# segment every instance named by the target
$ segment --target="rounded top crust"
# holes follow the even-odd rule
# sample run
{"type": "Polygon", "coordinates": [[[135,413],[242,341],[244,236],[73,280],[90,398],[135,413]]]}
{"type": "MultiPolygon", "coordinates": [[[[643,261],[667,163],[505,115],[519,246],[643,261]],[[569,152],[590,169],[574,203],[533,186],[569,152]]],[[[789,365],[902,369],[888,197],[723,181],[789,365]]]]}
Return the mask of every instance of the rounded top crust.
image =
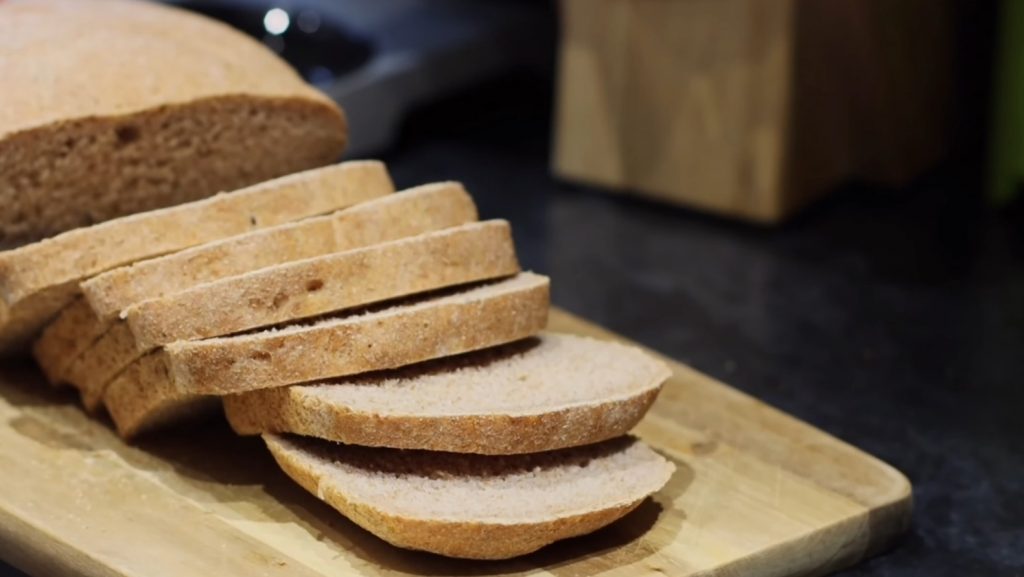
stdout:
{"type": "Polygon", "coordinates": [[[0,74],[4,88],[0,97],[0,137],[59,122],[91,117],[115,117],[158,107],[221,96],[245,95],[275,98],[302,98],[333,107],[331,100],[304,82],[288,64],[259,42],[220,22],[176,8],[138,0],[1,0],[0,11],[0,74]]]}

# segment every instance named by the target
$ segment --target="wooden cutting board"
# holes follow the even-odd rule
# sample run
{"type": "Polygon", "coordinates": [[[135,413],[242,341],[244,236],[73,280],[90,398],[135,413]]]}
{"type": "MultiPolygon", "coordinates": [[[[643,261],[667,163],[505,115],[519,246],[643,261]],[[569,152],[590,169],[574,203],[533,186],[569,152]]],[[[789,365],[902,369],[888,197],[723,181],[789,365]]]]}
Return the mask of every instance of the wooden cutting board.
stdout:
{"type": "MultiPolygon", "coordinates": [[[[503,562],[468,562],[396,549],[365,532],[299,488],[275,467],[259,439],[235,437],[221,421],[124,445],[105,424],[85,417],[70,394],[51,392],[31,366],[0,366],[0,557],[34,575],[130,576],[134,577],[238,575],[252,576],[549,574],[562,577],[596,575],[727,575],[760,576],[819,575],[850,565],[889,546],[908,525],[911,507],[911,486],[898,471],[863,452],[681,364],[673,363],[674,375],[637,433],[679,467],[669,486],[623,520],[595,534],[559,543],[526,557],[503,562]]],[[[618,337],[563,312],[552,311],[551,329],[609,338],[618,337]]]]}

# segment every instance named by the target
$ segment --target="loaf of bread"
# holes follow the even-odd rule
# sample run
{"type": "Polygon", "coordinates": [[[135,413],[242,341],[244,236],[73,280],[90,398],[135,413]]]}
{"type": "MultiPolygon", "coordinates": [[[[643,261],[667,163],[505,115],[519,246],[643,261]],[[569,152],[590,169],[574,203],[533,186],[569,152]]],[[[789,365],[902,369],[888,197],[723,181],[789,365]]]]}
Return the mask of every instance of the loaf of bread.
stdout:
{"type": "Polygon", "coordinates": [[[89,227],[72,230],[38,242],[0,253],[0,353],[21,350],[65,306],[71,303],[78,294],[80,281],[112,268],[249,231],[326,213],[393,192],[393,185],[383,164],[369,161],[344,163],[286,176],[239,190],[168,208],[122,217],[89,227]]]}
{"type": "Polygon", "coordinates": [[[328,215],[254,231],[108,271],[81,283],[85,300],[67,308],[43,333],[34,348],[35,357],[52,383],[67,381],[90,390],[109,381],[112,376],[136,357],[133,346],[119,360],[111,355],[126,349],[112,347],[120,338],[112,326],[124,311],[143,302],[161,298],[204,284],[279,264],[372,245],[475,221],[478,217],[475,204],[460,183],[425,184],[394,195],[385,195],[328,215]],[[96,355],[83,359],[83,353],[91,347],[99,349],[96,355]]]}
{"type": "Polygon", "coordinates": [[[163,345],[232,334],[300,320],[444,288],[513,275],[520,270],[506,221],[490,221],[473,223],[357,249],[287,263],[201,285],[169,296],[145,301],[125,310],[126,322],[117,324],[72,366],[68,380],[81,389],[88,409],[97,408],[108,380],[145,353],[163,345]]]}
{"type": "Polygon", "coordinates": [[[0,355],[25,349],[28,344],[50,382],[77,385],[88,410],[105,405],[123,438],[222,407],[238,434],[260,435],[285,473],[356,523],[396,546],[465,558],[498,559],[529,553],[554,541],[590,532],[620,518],[666,484],[675,467],[626,433],[648,412],[669,372],[665,364],[633,347],[544,331],[550,301],[548,277],[521,272],[507,221],[478,222],[474,202],[456,182],[428,185],[398,194],[381,162],[332,164],[346,147],[347,122],[341,110],[262,44],[221,23],[161,3],[120,0],[0,0],[0,249],[0,338],[0,355]]]}
{"type": "Polygon", "coordinates": [[[583,447],[550,452],[500,457],[419,451],[406,451],[335,444],[307,438],[267,435],[263,438],[281,468],[300,485],[368,531],[396,546],[463,558],[502,559],[529,553],[555,541],[592,532],[626,515],[668,482],[676,467],[635,438],[623,437],[583,447]]]}
{"type": "Polygon", "coordinates": [[[258,42],[223,24],[186,11],[150,2],[106,0],[5,0],[0,3],[0,77],[0,207],[0,246],[12,246],[117,217],[186,202],[332,162],[340,156],[346,143],[346,121],[336,104],[304,82],[284,61],[258,42]]]}
{"type": "Polygon", "coordinates": [[[0,253],[0,353],[20,350],[34,338],[33,353],[50,381],[77,385],[89,411],[105,406],[123,439],[223,407],[236,433],[261,436],[285,474],[356,523],[395,546],[472,559],[501,559],[532,552],[554,541],[590,532],[621,518],[669,481],[675,466],[627,433],[651,407],[670,371],[663,362],[637,349],[610,342],[545,332],[550,296],[548,277],[521,272],[506,221],[478,221],[474,202],[458,183],[429,184],[397,195],[382,163],[354,162],[324,167],[343,151],[346,128],[342,112],[260,44],[221,24],[167,6],[118,0],[0,0],[0,77],[5,85],[0,115],[0,201],[10,209],[0,216],[0,246],[51,237],[0,253]]]}
{"type": "Polygon", "coordinates": [[[432,296],[355,315],[347,315],[253,333],[188,342],[175,342],[134,362],[107,386],[103,400],[121,436],[131,437],[189,411],[184,408],[208,395],[218,396],[333,377],[390,369],[512,342],[536,334],[546,325],[549,302],[549,283],[547,277],[524,272],[510,279],[462,289],[440,296],[432,296]]]}
{"type": "Polygon", "coordinates": [[[225,397],[225,414],[238,434],[291,433],[356,445],[496,455],[540,452],[599,442],[625,434],[643,417],[671,372],[667,365],[640,350],[617,343],[555,333],[545,333],[533,338],[503,346],[390,371],[323,383],[266,389],[225,397]]]}

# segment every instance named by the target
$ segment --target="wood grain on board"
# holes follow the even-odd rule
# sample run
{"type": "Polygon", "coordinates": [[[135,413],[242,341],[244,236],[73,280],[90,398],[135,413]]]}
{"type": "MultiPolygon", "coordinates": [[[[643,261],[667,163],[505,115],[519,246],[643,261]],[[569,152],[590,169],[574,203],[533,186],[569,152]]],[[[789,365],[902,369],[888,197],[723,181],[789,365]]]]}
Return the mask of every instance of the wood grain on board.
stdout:
{"type": "MultiPolygon", "coordinates": [[[[220,421],[157,434],[132,446],[121,443],[107,424],[87,418],[71,395],[51,391],[31,366],[0,366],[0,557],[31,574],[146,577],[196,575],[479,575],[519,574],[563,576],[648,574],[777,576],[818,575],[849,565],[887,547],[909,524],[911,486],[897,470],[854,448],[690,368],[673,362],[675,374],[636,433],[677,464],[678,471],[666,488],[621,521],[594,534],[559,543],[526,557],[500,562],[461,561],[393,548],[350,522],[290,481],[275,465],[258,438],[238,438],[220,421]]],[[[551,316],[551,329],[608,338],[618,337],[556,309],[551,316]]]]}

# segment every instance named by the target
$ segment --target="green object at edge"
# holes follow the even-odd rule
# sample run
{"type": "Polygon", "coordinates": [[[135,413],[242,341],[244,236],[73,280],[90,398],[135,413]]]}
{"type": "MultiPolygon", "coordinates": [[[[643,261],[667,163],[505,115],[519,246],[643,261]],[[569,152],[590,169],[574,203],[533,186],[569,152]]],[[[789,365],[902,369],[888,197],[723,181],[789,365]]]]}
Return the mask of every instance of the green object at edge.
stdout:
{"type": "Polygon", "coordinates": [[[1024,177],[1024,0],[1002,0],[1000,10],[995,99],[995,110],[993,132],[992,161],[990,176],[990,198],[997,204],[1006,204],[1016,196],[1024,177]]]}

